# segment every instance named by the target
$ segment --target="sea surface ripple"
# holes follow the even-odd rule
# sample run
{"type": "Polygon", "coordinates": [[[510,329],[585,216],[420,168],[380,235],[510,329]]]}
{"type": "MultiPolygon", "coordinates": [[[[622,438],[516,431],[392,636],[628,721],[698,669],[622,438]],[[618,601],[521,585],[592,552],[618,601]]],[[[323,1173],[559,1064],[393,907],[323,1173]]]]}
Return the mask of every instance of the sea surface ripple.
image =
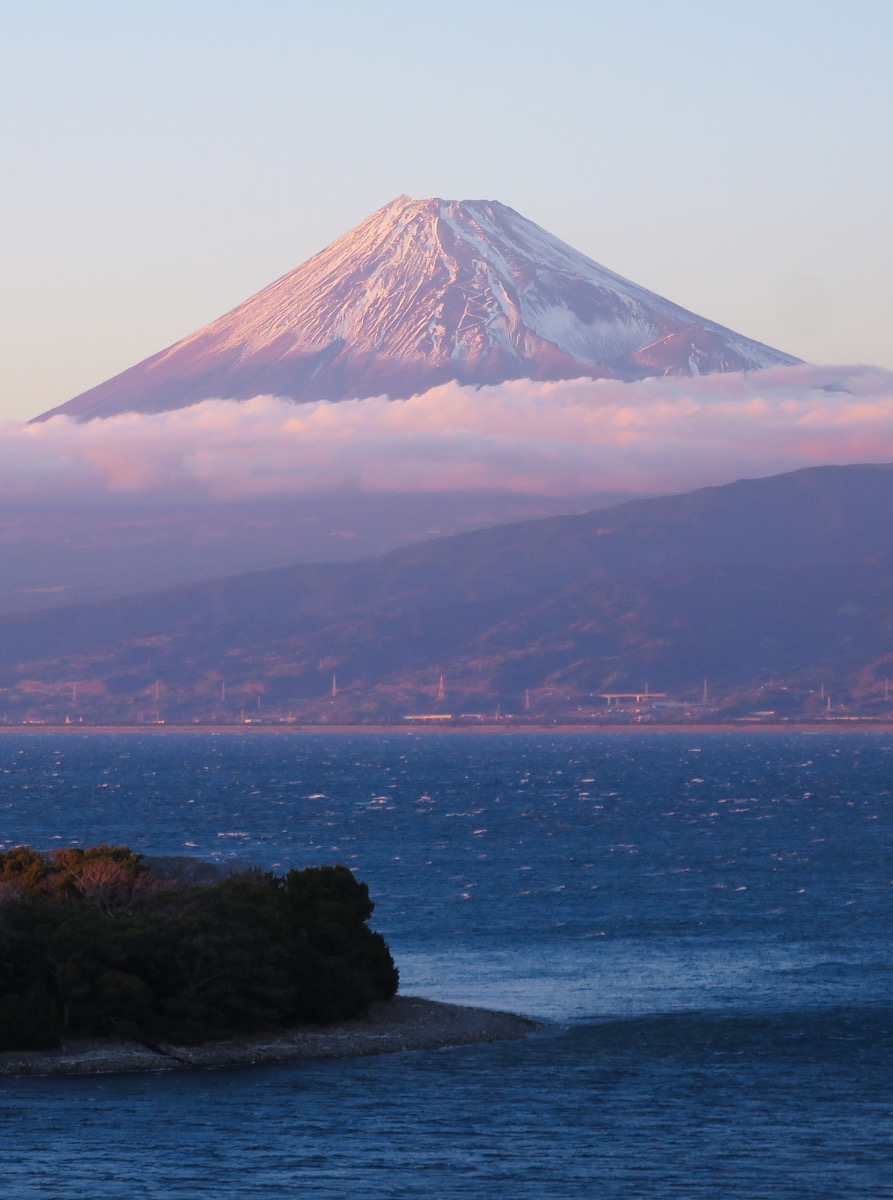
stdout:
{"type": "Polygon", "coordinates": [[[700,1197],[856,1200],[893,1196],[893,756],[890,734],[721,734],[687,731],[668,734],[52,734],[6,734],[0,740],[0,846],[125,843],[151,854],[182,854],[278,869],[341,860],[368,882],[377,908],[372,922],[389,938],[406,992],[520,1012],[548,1020],[546,1031],[524,1042],[361,1060],[173,1075],[4,1080],[0,1089],[1,1183],[15,1197],[240,1197],[294,1195],[386,1197],[700,1197]]]}

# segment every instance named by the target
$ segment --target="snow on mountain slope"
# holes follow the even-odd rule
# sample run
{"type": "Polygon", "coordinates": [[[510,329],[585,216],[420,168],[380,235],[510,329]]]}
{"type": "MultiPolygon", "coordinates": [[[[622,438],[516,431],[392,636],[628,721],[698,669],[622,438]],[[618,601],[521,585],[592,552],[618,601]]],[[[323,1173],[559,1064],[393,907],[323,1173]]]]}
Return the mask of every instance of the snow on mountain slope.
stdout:
{"type": "Polygon", "coordinates": [[[205,328],[37,419],[63,412],[86,420],[128,411],[157,412],[183,407],[211,397],[238,399],[269,393],[301,401],[379,396],[405,398],[451,379],[470,384],[498,383],[508,379],[637,378],[659,374],[699,374],[760,368],[800,361],[706,320],[609,271],[503,204],[485,201],[416,200],[402,195],[294,270],[205,328]]]}

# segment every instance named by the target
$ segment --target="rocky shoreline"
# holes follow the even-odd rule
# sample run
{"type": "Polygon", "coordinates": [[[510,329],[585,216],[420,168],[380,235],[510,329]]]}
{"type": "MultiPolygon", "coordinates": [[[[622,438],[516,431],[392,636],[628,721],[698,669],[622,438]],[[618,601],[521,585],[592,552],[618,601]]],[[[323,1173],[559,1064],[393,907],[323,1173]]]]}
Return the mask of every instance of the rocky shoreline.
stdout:
{"type": "Polygon", "coordinates": [[[541,1028],[538,1023],[522,1016],[398,995],[391,1000],[374,1004],[366,1017],[329,1026],[300,1026],[288,1030],[262,1033],[191,1047],[97,1039],[70,1041],[58,1049],[43,1051],[9,1051],[0,1053],[0,1076],[23,1075],[79,1075],[216,1068],[375,1055],[520,1039],[541,1028]]]}

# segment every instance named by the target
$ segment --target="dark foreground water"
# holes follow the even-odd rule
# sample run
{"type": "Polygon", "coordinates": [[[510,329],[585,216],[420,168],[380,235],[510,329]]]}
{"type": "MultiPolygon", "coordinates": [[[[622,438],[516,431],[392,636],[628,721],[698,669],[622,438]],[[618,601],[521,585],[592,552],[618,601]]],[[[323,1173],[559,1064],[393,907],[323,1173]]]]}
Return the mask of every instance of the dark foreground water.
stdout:
{"type": "Polygon", "coordinates": [[[140,849],[278,866],[342,860],[368,881],[377,903],[375,923],[390,940],[406,992],[524,1012],[553,1022],[545,1033],[520,1043],[372,1059],[181,1075],[0,1081],[0,1188],[14,1197],[250,1197],[254,1196],[596,1198],[893,1198],[893,738],[887,735],[708,735],[691,732],[660,735],[83,735],[0,738],[0,843],[127,842],[140,849]]]}

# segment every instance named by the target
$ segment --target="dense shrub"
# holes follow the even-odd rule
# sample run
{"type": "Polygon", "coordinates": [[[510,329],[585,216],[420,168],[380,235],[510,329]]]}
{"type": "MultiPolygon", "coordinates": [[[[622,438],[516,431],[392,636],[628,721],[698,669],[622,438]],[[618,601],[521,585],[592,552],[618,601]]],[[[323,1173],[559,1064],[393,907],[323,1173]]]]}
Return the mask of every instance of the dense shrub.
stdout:
{"type": "Polygon", "coordinates": [[[150,869],[143,857],[124,847],[98,846],[86,850],[67,848],[46,856],[22,846],[0,855],[0,1049],[46,1048],[74,1036],[109,1036],[188,1044],[307,1021],[322,1023],[361,1015],[373,1000],[390,998],[397,990],[398,974],[384,939],[367,925],[373,909],[366,886],[341,865],[293,870],[282,876],[253,870],[207,883],[172,882],[150,869]]]}

